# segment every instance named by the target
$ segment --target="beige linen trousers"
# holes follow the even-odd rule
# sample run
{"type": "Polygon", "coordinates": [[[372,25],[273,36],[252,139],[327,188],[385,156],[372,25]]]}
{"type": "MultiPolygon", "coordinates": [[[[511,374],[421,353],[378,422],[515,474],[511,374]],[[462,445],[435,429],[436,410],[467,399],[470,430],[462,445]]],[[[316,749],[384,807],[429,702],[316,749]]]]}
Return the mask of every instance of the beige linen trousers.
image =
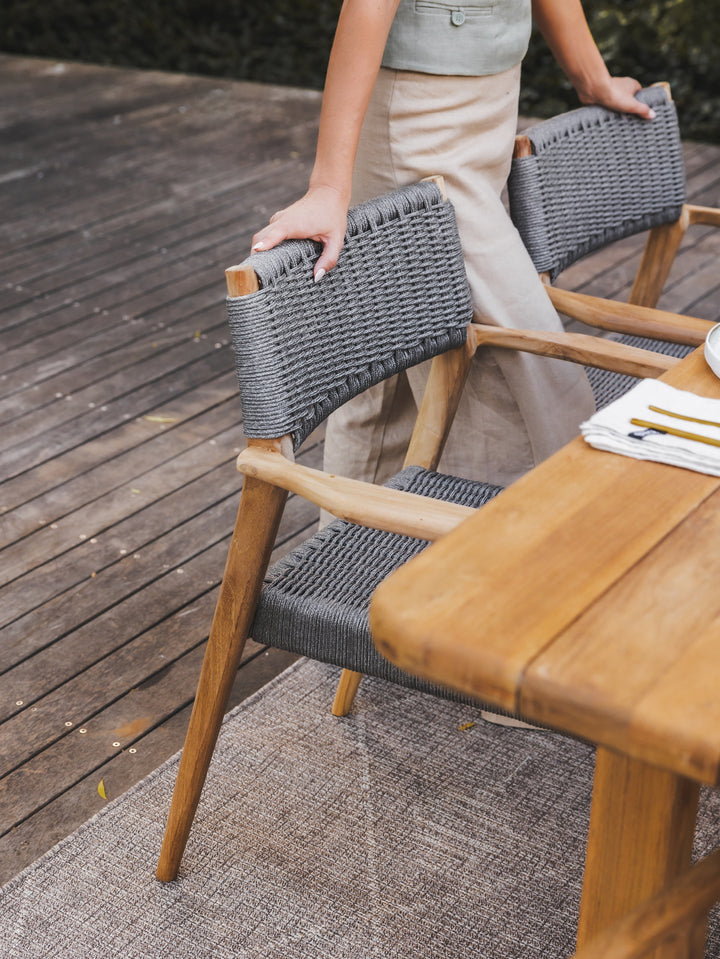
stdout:
{"type": "MultiPolygon", "coordinates": [[[[483,77],[440,76],[381,68],[363,127],[353,181],[353,205],[433,174],[442,174],[455,209],[477,321],[509,327],[559,331],[562,326],[500,197],[508,175],[517,121],[520,66],[499,74],[483,77]]],[[[568,441],[594,409],[591,390],[581,366],[505,350],[483,348],[475,358],[454,425],[439,467],[445,472],[506,486],[568,441]]],[[[426,362],[370,389],[331,415],[328,421],[324,457],[325,470],[381,484],[401,468],[429,370],[426,362]]]]}

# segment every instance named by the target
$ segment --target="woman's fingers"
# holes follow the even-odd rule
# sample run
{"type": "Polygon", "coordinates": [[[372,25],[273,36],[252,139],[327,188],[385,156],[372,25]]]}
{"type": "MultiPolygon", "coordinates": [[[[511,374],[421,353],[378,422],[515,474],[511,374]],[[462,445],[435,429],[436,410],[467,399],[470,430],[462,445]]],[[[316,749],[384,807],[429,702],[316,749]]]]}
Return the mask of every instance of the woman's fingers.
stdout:
{"type": "Polygon", "coordinates": [[[323,240],[324,245],[323,250],[314,267],[314,276],[315,282],[319,282],[326,273],[336,265],[342,248],[344,237],[344,230],[339,233],[337,232],[323,240]]]}
{"type": "Polygon", "coordinates": [[[641,84],[632,77],[612,77],[609,97],[605,105],[612,109],[622,112],[633,114],[649,120],[655,118],[655,112],[646,104],[637,99],[635,95],[641,88],[641,84]]]}
{"type": "Polygon", "coordinates": [[[334,189],[320,188],[308,192],[302,199],[287,208],[274,213],[268,225],[256,233],[252,239],[252,252],[272,249],[284,240],[293,238],[314,240],[323,244],[323,250],[314,267],[314,276],[317,281],[336,265],[343,244],[347,221],[347,206],[334,189]]]}
{"type": "Polygon", "coordinates": [[[282,224],[277,222],[257,232],[252,239],[251,251],[256,252],[270,249],[278,245],[279,243],[288,238],[289,234],[282,224]]]}

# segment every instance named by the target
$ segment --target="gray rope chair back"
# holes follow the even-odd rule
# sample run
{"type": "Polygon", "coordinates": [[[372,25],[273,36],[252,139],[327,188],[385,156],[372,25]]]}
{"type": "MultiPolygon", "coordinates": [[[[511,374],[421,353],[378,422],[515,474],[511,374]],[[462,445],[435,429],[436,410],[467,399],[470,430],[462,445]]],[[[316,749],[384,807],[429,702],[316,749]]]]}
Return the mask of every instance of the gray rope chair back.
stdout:
{"type": "Polygon", "coordinates": [[[354,208],[349,215],[345,244],[336,267],[317,284],[313,279],[313,266],[321,247],[312,241],[289,241],[270,251],[254,254],[246,262],[255,269],[261,287],[258,292],[226,300],[241,395],[245,435],[270,439],[291,433],[295,449],[329,414],[353,396],[397,372],[465,342],[472,309],[453,209],[434,181],[424,181],[354,208]]]}
{"type": "Polygon", "coordinates": [[[679,218],[685,198],[685,175],[675,106],[663,86],[658,86],[639,91],[638,98],[653,108],[657,117],[650,121],[595,106],[584,107],[552,118],[524,131],[532,146],[532,155],[513,159],[508,185],[511,216],[539,272],[548,272],[552,281],[573,262],[606,244],[679,218]]]}

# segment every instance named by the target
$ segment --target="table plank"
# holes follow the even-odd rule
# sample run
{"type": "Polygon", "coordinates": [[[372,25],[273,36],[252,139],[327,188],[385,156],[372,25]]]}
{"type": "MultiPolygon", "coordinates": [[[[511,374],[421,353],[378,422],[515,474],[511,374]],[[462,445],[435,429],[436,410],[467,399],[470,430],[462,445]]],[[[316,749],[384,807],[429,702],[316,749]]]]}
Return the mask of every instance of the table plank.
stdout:
{"type": "MultiPolygon", "coordinates": [[[[492,501],[475,516],[404,567],[377,590],[371,607],[371,624],[377,646],[387,658],[409,672],[455,687],[496,705],[535,718],[520,695],[528,668],[554,639],[687,516],[720,487],[719,478],[592,450],[578,438],[492,501]],[[446,625],[452,616],[452,633],[446,625]]],[[[664,378],[681,389],[692,383],[697,391],[720,398],[720,382],[706,368],[701,351],[697,351],[664,378]]]]}
{"type": "Polygon", "coordinates": [[[530,665],[525,676],[520,697],[521,710],[541,720],[711,786],[720,783],[720,619],[720,549],[720,491],[705,502],[685,523],[660,543],[612,591],[601,598],[530,665]]]}

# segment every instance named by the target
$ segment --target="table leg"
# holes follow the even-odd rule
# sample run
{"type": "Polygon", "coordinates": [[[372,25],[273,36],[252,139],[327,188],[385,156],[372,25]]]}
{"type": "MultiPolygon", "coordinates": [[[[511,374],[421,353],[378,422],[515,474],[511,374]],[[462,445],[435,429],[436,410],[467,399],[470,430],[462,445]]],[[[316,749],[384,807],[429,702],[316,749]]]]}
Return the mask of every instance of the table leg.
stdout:
{"type": "Polygon", "coordinates": [[[599,747],[597,753],[586,862],[578,932],[578,948],[604,928],[659,891],[671,880],[690,866],[700,786],[692,781],[599,747]]]}

